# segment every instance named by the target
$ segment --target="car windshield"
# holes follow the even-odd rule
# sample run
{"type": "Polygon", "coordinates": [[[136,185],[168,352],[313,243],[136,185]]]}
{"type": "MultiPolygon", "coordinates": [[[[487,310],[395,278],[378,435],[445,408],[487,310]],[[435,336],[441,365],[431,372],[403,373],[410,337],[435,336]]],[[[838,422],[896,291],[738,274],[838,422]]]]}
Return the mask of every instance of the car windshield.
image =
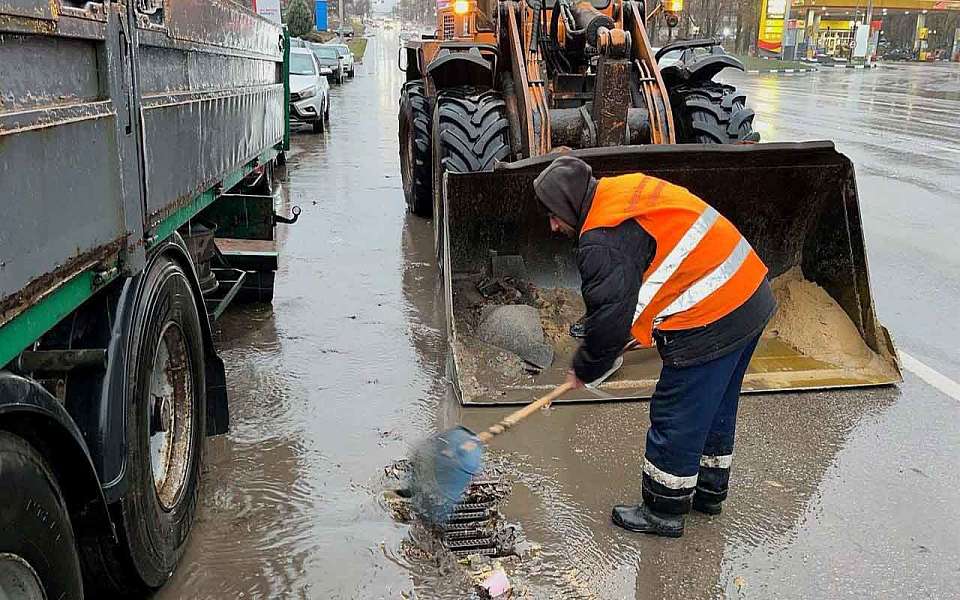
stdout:
{"type": "Polygon", "coordinates": [[[346,56],[349,52],[349,50],[347,46],[332,46],[335,50],[340,56],[346,56]]]}
{"type": "Polygon", "coordinates": [[[330,47],[316,46],[318,47],[314,47],[314,51],[318,57],[323,58],[334,59],[339,56],[334,48],[330,47]]]}
{"type": "Polygon", "coordinates": [[[290,73],[293,75],[314,75],[316,74],[314,62],[309,54],[294,53],[290,55],[290,73]]]}

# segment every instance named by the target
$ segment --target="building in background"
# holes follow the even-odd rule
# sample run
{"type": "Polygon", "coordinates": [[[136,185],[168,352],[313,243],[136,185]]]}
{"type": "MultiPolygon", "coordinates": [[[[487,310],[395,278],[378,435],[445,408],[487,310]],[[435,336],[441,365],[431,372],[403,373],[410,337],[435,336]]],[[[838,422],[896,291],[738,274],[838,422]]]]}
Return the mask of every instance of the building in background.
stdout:
{"type": "Polygon", "coordinates": [[[912,60],[957,60],[958,49],[954,48],[960,26],[960,0],[873,0],[869,25],[867,0],[761,0],[756,49],[761,56],[792,58],[810,58],[821,56],[844,60],[886,58],[912,60]]]}
{"type": "Polygon", "coordinates": [[[282,22],[281,13],[281,7],[280,0],[252,0],[252,9],[258,14],[278,24],[282,22]]]}

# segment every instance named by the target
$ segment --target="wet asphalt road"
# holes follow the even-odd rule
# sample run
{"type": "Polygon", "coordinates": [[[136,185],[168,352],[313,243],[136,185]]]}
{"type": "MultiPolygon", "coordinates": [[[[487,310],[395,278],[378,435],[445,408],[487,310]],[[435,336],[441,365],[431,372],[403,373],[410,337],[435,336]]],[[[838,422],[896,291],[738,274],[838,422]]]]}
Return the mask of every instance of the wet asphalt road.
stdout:
{"type": "MultiPolygon", "coordinates": [[[[395,523],[378,503],[383,468],[432,431],[460,421],[479,427],[505,414],[499,409],[460,410],[444,382],[445,345],[429,224],[405,213],[398,168],[396,106],[403,74],[396,69],[396,39],[386,36],[372,42],[356,79],[333,89],[332,124],[326,134],[296,133],[283,185],[285,201],[305,208],[299,222],[285,230],[274,307],[236,310],[221,321],[220,340],[232,393],[232,432],[209,442],[200,513],[182,565],[158,598],[464,598],[470,592],[460,579],[410,552],[408,526],[395,523]]],[[[684,539],[664,540],[627,534],[608,524],[609,505],[638,498],[642,439],[648,423],[646,403],[564,406],[541,416],[496,446],[515,485],[504,511],[543,551],[521,569],[517,582],[536,598],[665,598],[954,597],[960,587],[960,492],[957,484],[960,403],[906,372],[903,386],[865,391],[754,396],[743,399],[732,493],[721,517],[691,516],[684,539]]],[[[748,93],[764,140],[831,139],[856,162],[874,293],[879,314],[903,350],[956,381],[960,376],[960,261],[953,224],[960,222],[960,65],[937,65],[785,76],[727,76],[748,93]]]]}

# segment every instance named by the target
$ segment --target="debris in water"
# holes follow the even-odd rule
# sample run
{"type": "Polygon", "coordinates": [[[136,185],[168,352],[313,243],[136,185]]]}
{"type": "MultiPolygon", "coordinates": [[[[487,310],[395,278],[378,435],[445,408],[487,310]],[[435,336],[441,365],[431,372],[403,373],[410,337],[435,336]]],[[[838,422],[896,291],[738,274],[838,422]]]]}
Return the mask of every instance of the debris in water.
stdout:
{"type": "Polygon", "coordinates": [[[536,560],[540,545],[525,541],[518,526],[505,522],[499,510],[499,505],[509,493],[509,485],[504,482],[500,470],[495,467],[488,467],[484,474],[473,481],[447,521],[441,527],[432,527],[417,518],[410,499],[404,489],[412,468],[409,460],[400,460],[384,468],[384,475],[389,480],[386,487],[394,486],[398,489],[387,489],[381,495],[382,504],[396,521],[412,524],[410,538],[402,543],[402,551],[407,557],[422,561],[434,561],[440,564],[452,562],[459,565],[467,583],[473,586],[481,597],[501,600],[514,597],[518,592],[512,587],[505,565],[528,558],[536,560]]]}
{"type": "Polygon", "coordinates": [[[403,523],[408,523],[412,521],[413,517],[413,512],[409,499],[403,497],[393,490],[385,490],[381,496],[383,503],[391,514],[394,520],[403,523]]]}
{"type": "Polygon", "coordinates": [[[511,585],[506,573],[501,565],[497,565],[492,571],[478,586],[484,590],[489,598],[498,598],[505,597],[511,590],[511,585]]]}

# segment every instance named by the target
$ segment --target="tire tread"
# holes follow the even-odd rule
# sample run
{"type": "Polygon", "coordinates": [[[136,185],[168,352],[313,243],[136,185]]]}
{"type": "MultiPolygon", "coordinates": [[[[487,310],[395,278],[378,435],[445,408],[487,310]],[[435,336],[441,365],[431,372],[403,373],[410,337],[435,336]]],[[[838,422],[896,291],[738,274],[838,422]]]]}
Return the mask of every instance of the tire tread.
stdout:
{"type": "Polygon", "coordinates": [[[711,81],[694,84],[680,85],[671,92],[671,100],[675,113],[675,119],[678,123],[678,140],[682,143],[697,143],[726,144],[759,141],[759,134],[753,131],[754,110],[746,107],[746,96],[732,86],[711,81]]]}
{"type": "Polygon", "coordinates": [[[409,119],[408,140],[400,139],[401,162],[405,158],[403,153],[406,144],[413,144],[413,164],[411,168],[412,182],[404,182],[406,201],[409,209],[413,214],[424,217],[432,216],[432,178],[431,129],[432,118],[430,102],[425,93],[423,80],[413,80],[403,85],[400,102],[400,136],[404,135],[404,120],[409,119]]]}

